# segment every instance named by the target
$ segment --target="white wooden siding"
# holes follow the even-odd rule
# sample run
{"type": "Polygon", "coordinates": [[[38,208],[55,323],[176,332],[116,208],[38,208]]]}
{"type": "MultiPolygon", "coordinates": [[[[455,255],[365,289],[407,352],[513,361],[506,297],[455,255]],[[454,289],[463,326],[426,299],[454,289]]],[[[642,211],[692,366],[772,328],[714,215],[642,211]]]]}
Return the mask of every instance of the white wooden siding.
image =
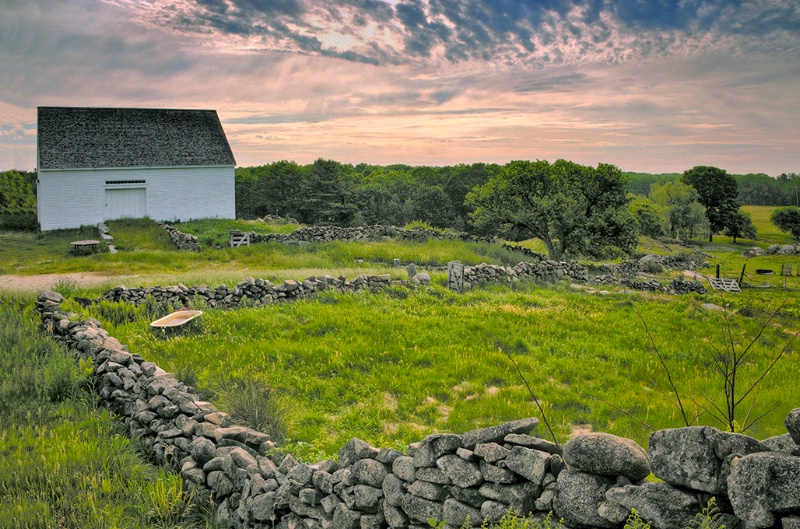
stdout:
{"type": "Polygon", "coordinates": [[[105,188],[104,213],[104,220],[110,220],[126,218],[142,218],[147,216],[146,196],[147,192],[146,188],[105,188]]]}
{"type": "Polygon", "coordinates": [[[39,171],[38,198],[39,220],[42,231],[79,227],[83,225],[95,225],[105,220],[106,189],[138,188],[146,190],[146,216],[156,220],[173,221],[206,218],[235,218],[235,183],[233,167],[189,167],[185,168],[166,168],[39,171]],[[106,184],[106,181],[117,182],[137,182],[144,179],[144,183],[128,184],[106,184]]]}

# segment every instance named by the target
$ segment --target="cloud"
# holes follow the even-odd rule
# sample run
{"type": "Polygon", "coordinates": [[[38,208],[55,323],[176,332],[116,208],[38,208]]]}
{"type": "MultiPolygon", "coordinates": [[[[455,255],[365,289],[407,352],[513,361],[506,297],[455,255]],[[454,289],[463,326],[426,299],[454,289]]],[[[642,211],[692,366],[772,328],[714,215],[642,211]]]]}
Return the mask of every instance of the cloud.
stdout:
{"type": "Polygon", "coordinates": [[[377,0],[348,0],[333,2],[306,0],[153,0],[147,3],[130,0],[111,0],[135,14],[142,24],[158,25],[171,31],[218,35],[228,47],[255,52],[262,50],[308,53],[373,64],[397,64],[481,61],[513,67],[538,68],[548,64],[616,63],[677,54],[693,53],[716,45],[749,49],[765,39],[779,35],[784,45],[797,46],[800,39],[796,31],[800,17],[795,0],[654,0],[542,0],[531,4],[510,0],[400,0],[396,2],[377,0]]]}
{"type": "Polygon", "coordinates": [[[665,172],[730,158],[741,171],[797,172],[800,72],[799,3],[794,0],[654,0],[537,0],[395,0],[281,1],[235,0],[7,0],[0,26],[0,167],[34,167],[36,105],[129,106],[217,109],[240,164],[249,165],[290,158],[302,163],[321,157],[350,162],[438,164],[530,158],[568,158],[580,163],[610,162],[627,169],[665,172]]]}

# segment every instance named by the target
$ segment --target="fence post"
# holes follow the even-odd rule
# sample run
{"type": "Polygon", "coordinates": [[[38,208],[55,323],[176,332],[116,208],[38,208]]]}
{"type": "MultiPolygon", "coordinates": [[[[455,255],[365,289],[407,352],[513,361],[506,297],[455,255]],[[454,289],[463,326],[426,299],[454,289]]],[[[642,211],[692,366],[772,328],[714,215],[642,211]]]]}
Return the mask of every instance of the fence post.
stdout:
{"type": "Polygon", "coordinates": [[[452,261],[448,263],[448,288],[456,291],[460,293],[463,292],[464,282],[464,269],[463,264],[459,261],[452,261]]]}

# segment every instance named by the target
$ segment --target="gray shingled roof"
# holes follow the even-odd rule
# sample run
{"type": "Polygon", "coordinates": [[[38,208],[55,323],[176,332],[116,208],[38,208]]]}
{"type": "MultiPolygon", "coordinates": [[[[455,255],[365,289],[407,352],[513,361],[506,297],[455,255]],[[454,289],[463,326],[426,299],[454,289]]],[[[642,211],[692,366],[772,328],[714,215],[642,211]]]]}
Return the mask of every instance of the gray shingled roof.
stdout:
{"type": "Polygon", "coordinates": [[[39,169],[199,166],[220,165],[235,165],[235,160],[216,112],[212,110],[50,107],[38,107],[38,133],[39,169]]]}

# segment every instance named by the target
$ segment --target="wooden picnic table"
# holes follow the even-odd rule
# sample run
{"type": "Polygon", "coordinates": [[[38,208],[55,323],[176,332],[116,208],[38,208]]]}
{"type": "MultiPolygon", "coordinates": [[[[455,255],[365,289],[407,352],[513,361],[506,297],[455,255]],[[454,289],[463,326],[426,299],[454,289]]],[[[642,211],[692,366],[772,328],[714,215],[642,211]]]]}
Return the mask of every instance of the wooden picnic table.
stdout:
{"type": "Polygon", "coordinates": [[[99,240],[83,240],[79,241],[74,241],[70,243],[75,254],[88,253],[95,253],[98,248],[99,240]]]}

